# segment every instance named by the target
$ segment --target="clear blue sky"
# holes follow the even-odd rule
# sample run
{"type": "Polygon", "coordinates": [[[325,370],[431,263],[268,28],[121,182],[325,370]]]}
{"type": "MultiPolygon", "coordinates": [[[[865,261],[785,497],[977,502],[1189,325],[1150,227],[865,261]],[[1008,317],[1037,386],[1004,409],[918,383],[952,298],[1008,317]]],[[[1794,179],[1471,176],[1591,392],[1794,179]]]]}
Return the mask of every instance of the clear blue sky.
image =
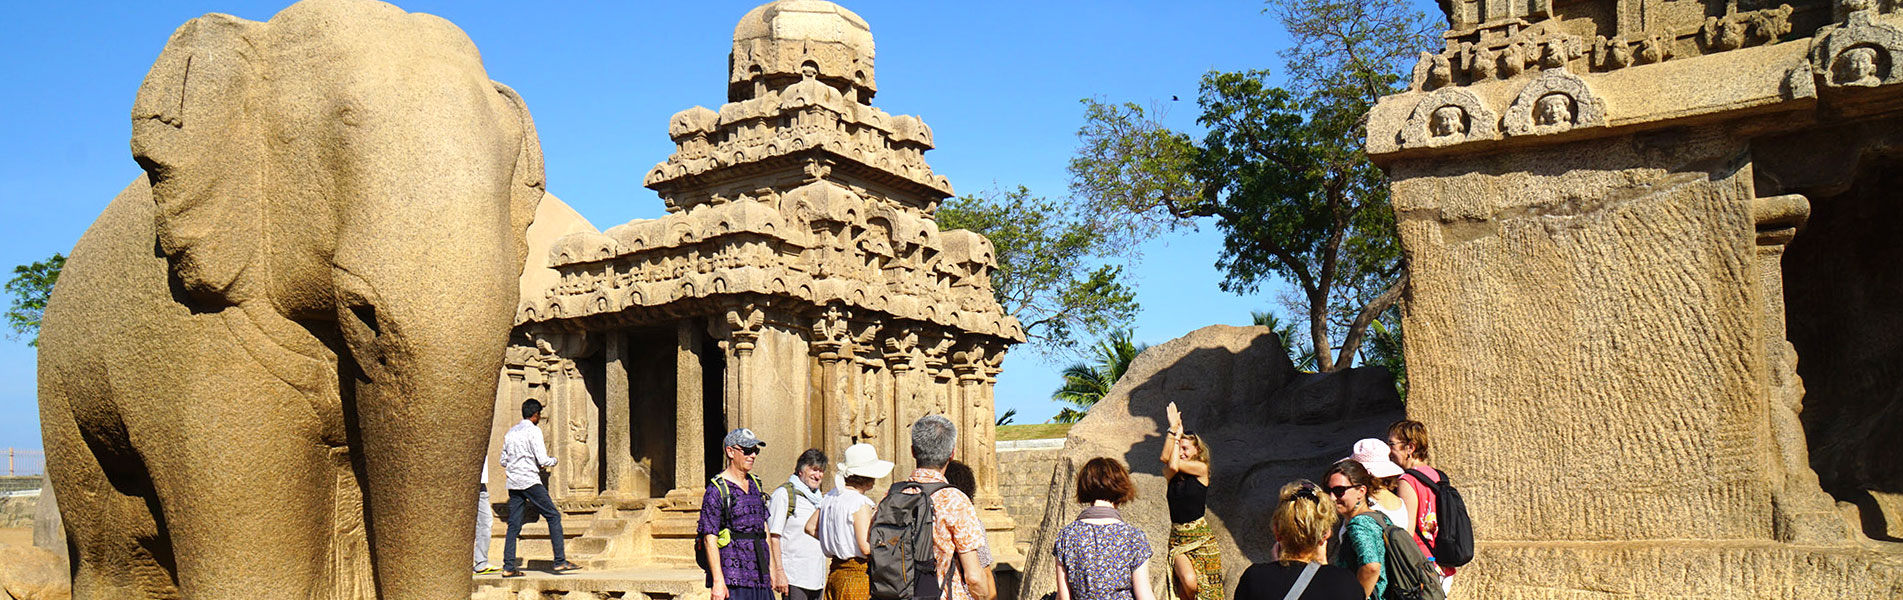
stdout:
{"type": "MultiPolygon", "coordinates": [[[[1286,36],[1258,2],[1185,0],[1172,2],[848,2],[844,4],[869,21],[877,44],[878,106],[892,113],[918,115],[933,127],[938,148],[925,157],[962,194],[1021,184],[1053,198],[1066,195],[1065,164],[1075,148],[1083,97],[1147,103],[1179,96],[1167,121],[1193,131],[1198,77],[1205,71],[1279,67],[1286,36]]],[[[489,75],[521,92],[534,115],[546,156],[549,189],[601,228],[664,214],[657,195],[639,185],[647,169],[670,154],[666,120],[675,112],[697,104],[715,108],[723,101],[733,23],[756,2],[642,2],[638,7],[567,3],[400,1],[407,10],[437,14],[459,25],[481,49],[489,75]]],[[[286,3],[215,0],[206,2],[14,3],[8,9],[9,33],[0,37],[6,93],[0,95],[0,111],[12,122],[0,143],[0,189],[6,190],[6,218],[0,221],[0,268],[67,251],[112,197],[140,173],[128,150],[130,105],[139,84],[171,32],[186,20],[211,11],[266,20],[286,3]]],[[[1219,234],[1206,222],[1201,230],[1157,239],[1133,273],[1143,311],[1136,322],[1138,340],[1159,343],[1212,323],[1248,324],[1250,311],[1276,305],[1271,292],[1244,298],[1217,290],[1219,234]]],[[[34,353],[24,342],[0,341],[0,447],[39,448],[34,353]]],[[[1060,408],[1048,399],[1061,365],[1019,351],[1008,358],[998,386],[998,411],[1017,408],[1020,422],[1042,422],[1060,408]]]]}

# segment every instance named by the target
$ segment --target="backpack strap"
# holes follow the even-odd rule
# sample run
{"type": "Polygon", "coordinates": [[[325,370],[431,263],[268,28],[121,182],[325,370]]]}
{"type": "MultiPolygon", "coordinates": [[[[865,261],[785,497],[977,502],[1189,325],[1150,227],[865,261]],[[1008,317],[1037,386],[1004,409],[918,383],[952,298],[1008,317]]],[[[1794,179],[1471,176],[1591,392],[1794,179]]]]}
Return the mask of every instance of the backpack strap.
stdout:
{"type": "MultiPolygon", "coordinates": [[[[1403,475],[1412,477],[1424,488],[1434,495],[1437,510],[1438,506],[1439,486],[1444,485],[1446,481],[1446,474],[1442,472],[1440,481],[1436,481],[1427,477],[1425,473],[1416,468],[1410,468],[1405,470],[1403,475]]],[[[1417,516],[1413,534],[1421,540],[1431,549],[1434,544],[1434,540],[1426,536],[1424,531],[1419,529],[1419,517],[1417,516]]]]}
{"type": "Polygon", "coordinates": [[[1283,598],[1283,600],[1298,600],[1308,587],[1321,565],[1321,563],[1309,562],[1289,591],[1283,598]]]}
{"type": "Polygon", "coordinates": [[[793,482],[789,481],[782,484],[779,489],[786,491],[787,499],[786,518],[790,519],[794,516],[797,503],[797,493],[793,486],[793,482]]]}

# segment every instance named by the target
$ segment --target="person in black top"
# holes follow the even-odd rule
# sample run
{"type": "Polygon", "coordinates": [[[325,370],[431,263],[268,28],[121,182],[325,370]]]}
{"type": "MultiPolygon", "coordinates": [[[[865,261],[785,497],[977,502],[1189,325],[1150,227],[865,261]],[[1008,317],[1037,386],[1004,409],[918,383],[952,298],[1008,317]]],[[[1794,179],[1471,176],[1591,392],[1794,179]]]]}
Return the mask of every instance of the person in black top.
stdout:
{"type": "Polygon", "coordinates": [[[1320,486],[1306,480],[1298,480],[1282,486],[1277,507],[1271,518],[1272,535],[1276,540],[1272,561],[1253,565],[1243,572],[1236,589],[1237,600],[1282,600],[1289,597],[1310,600],[1350,600],[1364,597],[1363,588],[1353,573],[1339,567],[1322,564],[1329,536],[1336,518],[1332,502],[1325,500],[1320,486]],[[1299,584],[1304,589],[1292,597],[1290,593],[1299,584]]]}
{"type": "Polygon", "coordinates": [[[1225,594],[1220,550],[1205,517],[1207,493],[1210,482],[1210,451],[1201,438],[1185,431],[1180,412],[1172,401],[1165,409],[1169,427],[1160,459],[1164,465],[1163,474],[1167,482],[1166,497],[1172,522],[1169,546],[1173,586],[1169,588],[1181,597],[1202,600],[1223,600],[1225,594]]]}

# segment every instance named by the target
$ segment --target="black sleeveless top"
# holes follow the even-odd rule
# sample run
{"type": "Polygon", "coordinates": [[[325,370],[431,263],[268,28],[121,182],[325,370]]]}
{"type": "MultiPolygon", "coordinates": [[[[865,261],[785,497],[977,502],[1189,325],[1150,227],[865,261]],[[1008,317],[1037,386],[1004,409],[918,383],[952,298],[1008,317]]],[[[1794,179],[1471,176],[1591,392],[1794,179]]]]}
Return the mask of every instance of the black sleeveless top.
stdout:
{"type": "Polygon", "coordinates": [[[1207,496],[1207,486],[1199,481],[1197,477],[1179,472],[1176,476],[1169,480],[1166,493],[1172,523],[1190,523],[1204,516],[1207,496]]]}

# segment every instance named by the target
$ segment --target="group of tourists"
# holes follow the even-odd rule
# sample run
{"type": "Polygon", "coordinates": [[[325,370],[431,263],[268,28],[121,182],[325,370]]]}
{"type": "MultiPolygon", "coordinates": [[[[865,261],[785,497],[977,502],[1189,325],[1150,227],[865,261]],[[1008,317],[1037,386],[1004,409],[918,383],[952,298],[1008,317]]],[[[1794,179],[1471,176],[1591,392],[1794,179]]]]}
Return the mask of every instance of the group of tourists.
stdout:
{"type": "MultiPolygon", "coordinates": [[[[917,467],[876,501],[869,494],[895,467],[867,443],[847,447],[830,490],[821,491],[830,461],[822,449],[803,450],[786,482],[770,488],[753,470],[766,443],[747,428],[734,429],[723,438],[724,468],[708,480],[697,525],[695,554],[714,600],[841,600],[895,599],[990,600],[996,595],[985,531],[972,500],[976,484],[971,469],[953,459],[958,430],[946,416],[928,415],[911,424],[911,452],[917,467]]],[[[1357,599],[1445,600],[1457,567],[1472,559],[1472,541],[1463,503],[1445,475],[1430,465],[1427,430],[1420,422],[1405,420],[1390,425],[1387,438],[1355,441],[1349,456],[1329,466],[1319,484],[1302,478],[1281,486],[1268,533],[1275,540],[1268,560],[1246,568],[1234,589],[1238,600],[1357,599]]],[[[1089,459],[1076,473],[1076,501],[1087,506],[1055,536],[1057,600],[1155,600],[1147,567],[1153,553],[1146,535],[1117,511],[1137,494],[1128,468],[1113,457],[1089,459]]],[[[1207,442],[1185,428],[1180,411],[1170,402],[1161,460],[1170,521],[1167,594],[1178,599],[1225,600],[1223,556],[1206,515],[1212,460],[1207,442]]],[[[532,399],[523,405],[523,419],[506,434],[501,455],[510,493],[503,575],[520,576],[514,546],[525,517],[548,519],[556,573],[578,569],[564,557],[560,517],[538,475],[552,465],[537,427],[541,405],[532,399]]],[[[486,527],[477,532],[477,573],[489,572],[486,527]]]]}
{"type": "Polygon", "coordinates": [[[820,449],[805,449],[786,483],[770,489],[753,471],[758,455],[767,445],[748,428],[735,429],[724,438],[725,468],[708,481],[697,526],[696,557],[704,570],[713,600],[867,600],[871,598],[942,598],[946,600],[989,600],[995,596],[986,534],[972,501],[976,483],[970,468],[953,460],[957,430],[943,415],[929,415],[911,425],[911,450],[917,468],[876,502],[869,495],[877,481],[891,473],[895,463],[880,459],[874,446],[862,443],[847,448],[830,491],[820,492],[829,459],[820,449]]]}
{"type": "MultiPolygon", "coordinates": [[[[1451,590],[1455,569],[1472,558],[1471,534],[1462,502],[1444,474],[1429,465],[1429,443],[1425,425],[1405,419],[1390,426],[1386,440],[1368,438],[1353,443],[1351,454],[1330,466],[1317,483],[1303,478],[1281,486],[1268,533],[1275,541],[1268,560],[1245,569],[1234,589],[1239,600],[1348,599],[1444,599],[1451,590]]],[[[1136,489],[1125,466],[1114,458],[1100,457],[1086,462],[1076,475],[1077,501],[1088,506],[1057,534],[1052,552],[1056,559],[1057,600],[1154,600],[1147,568],[1152,549],[1144,532],[1124,520],[1116,508],[1134,498],[1136,489]]],[[[1167,426],[1161,460],[1171,527],[1168,546],[1170,581],[1164,590],[1183,599],[1224,600],[1223,558],[1205,514],[1210,480],[1211,452],[1203,439],[1186,429],[1173,402],[1166,407],[1167,426]]]]}

